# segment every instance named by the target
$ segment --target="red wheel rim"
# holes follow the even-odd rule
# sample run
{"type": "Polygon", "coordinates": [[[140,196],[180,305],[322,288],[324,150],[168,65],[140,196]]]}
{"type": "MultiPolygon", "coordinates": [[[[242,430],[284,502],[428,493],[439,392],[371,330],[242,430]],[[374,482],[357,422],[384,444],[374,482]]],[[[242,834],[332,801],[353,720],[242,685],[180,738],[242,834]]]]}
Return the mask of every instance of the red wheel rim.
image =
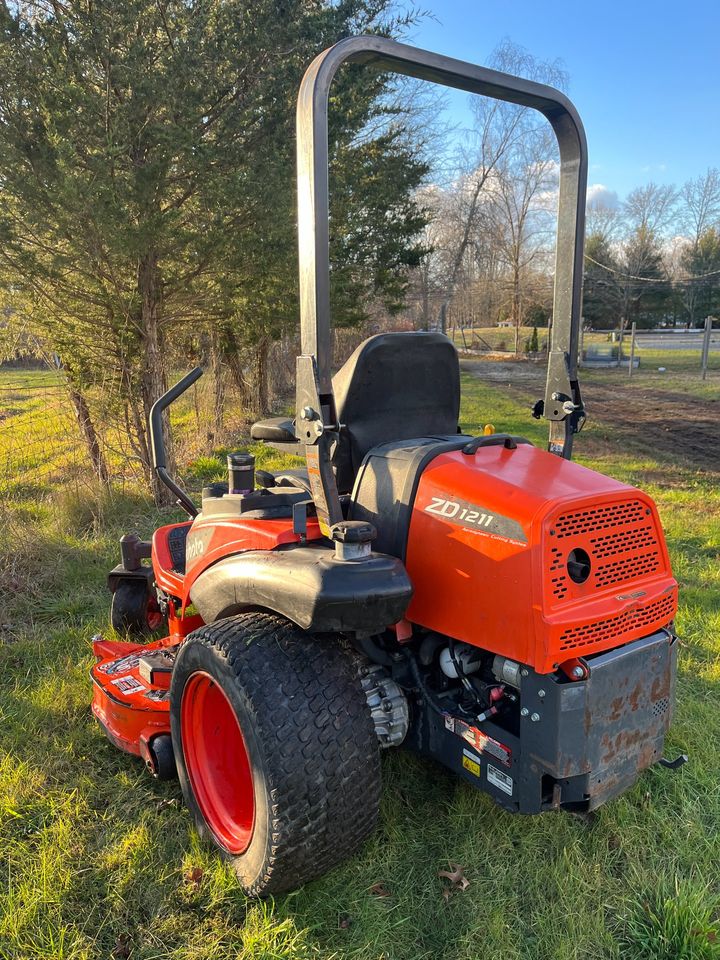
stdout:
{"type": "Polygon", "coordinates": [[[188,679],[183,694],[181,708],[181,730],[182,746],[188,777],[195,797],[205,820],[218,843],[230,853],[239,854],[248,848],[253,831],[255,811],[253,776],[245,742],[233,708],[224,692],[216,681],[206,673],[197,672],[188,679]]]}

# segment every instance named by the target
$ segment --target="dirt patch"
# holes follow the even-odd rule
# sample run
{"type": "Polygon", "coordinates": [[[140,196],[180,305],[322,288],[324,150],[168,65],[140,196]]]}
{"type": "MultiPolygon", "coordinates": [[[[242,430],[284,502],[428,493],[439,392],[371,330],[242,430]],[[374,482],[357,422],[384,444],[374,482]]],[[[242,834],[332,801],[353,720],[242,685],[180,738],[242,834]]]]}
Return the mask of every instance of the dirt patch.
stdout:
{"type": "MultiPolygon", "coordinates": [[[[590,421],[612,432],[611,445],[616,450],[624,444],[655,459],[665,460],[673,467],[688,467],[712,473],[720,473],[720,403],[689,396],[681,392],[650,387],[643,388],[588,382],[582,385],[583,397],[590,421]]],[[[488,382],[505,383],[511,392],[524,402],[533,401],[544,394],[545,368],[528,363],[490,363],[479,361],[462,361],[463,370],[488,382]]]]}
{"type": "Polygon", "coordinates": [[[469,359],[465,355],[461,360],[461,369],[466,372],[471,373],[488,382],[504,382],[511,386],[519,383],[526,384],[536,383],[542,388],[545,382],[545,361],[537,363],[523,359],[504,360],[496,361],[490,355],[480,359],[469,359]]]}

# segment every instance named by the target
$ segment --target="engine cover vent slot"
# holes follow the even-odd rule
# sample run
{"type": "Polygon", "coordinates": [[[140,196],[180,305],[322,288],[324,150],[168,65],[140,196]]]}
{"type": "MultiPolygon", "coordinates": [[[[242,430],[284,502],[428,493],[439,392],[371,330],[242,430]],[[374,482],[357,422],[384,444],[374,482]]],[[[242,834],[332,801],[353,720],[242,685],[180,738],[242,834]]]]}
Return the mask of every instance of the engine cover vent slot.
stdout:
{"type": "Polygon", "coordinates": [[[674,595],[668,594],[640,609],[627,610],[620,614],[568,629],[560,635],[560,649],[566,651],[590,645],[603,643],[609,640],[617,643],[634,638],[628,634],[635,634],[642,629],[650,627],[657,629],[668,624],[674,615],[675,607],[674,595]]]}
{"type": "Polygon", "coordinates": [[[595,533],[602,533],[611,527],[636,523],[641,521],[650,516],[650,510],[641,501],[627,501],[567,513],[558,518],[554,525],[555,536],[560,539],[581,534],[591,535],[595,533]]]}

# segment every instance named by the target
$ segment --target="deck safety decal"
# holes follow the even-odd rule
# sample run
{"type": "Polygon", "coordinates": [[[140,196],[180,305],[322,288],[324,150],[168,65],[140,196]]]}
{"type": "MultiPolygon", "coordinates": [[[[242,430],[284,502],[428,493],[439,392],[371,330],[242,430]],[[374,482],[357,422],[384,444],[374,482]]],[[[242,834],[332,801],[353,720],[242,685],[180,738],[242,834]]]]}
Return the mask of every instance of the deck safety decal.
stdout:
{"type": "Polygon", "coordinates": [[[133,695],[144,691],[148,689],[131,675],[120,677],[111,681],[111,683],[117,687],[119,691],[126,695],[133,695]]]}

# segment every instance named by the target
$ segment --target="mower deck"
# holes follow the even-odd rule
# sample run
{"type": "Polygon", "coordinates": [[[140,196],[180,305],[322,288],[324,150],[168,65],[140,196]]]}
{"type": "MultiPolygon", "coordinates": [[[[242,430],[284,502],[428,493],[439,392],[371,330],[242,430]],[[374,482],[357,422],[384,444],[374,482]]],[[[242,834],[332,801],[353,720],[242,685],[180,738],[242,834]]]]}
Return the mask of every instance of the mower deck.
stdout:
{"type": "Polygon", "coordinates": [[[150,746],[157,736],[170,734],[169,703],[169,688],[173,665],[178,646],[189,632],[202,624],[200,616],[189,616],[182,620],[170,619],[175,628],[170,635],[148,643],[136,643],[104,640],[100,635],[94,638],[92,648],[97,661],[90,671],[93,687],[92,711],[109,739],[115,746],[127,753],[141,757],[152,771],[156,773],[156,758],[150,746]]]}
{"type": "Polygon", "coordinates": [[[141,673],[141,662],[148,663],[148,655],[160,654],[171,668],[180,638],[164,638],[148,645],[123,642],[114,642],[98,639],[93,642],[93,652],[100,660],[91,670],[93,685],[92,710],[111,742],[125,752],[143,757],[146,763],[150,762],[149,743],[157,734],[170,734],[168,691],[171,672],[152,671],[154,680],[150,681],[141,673]]]}

